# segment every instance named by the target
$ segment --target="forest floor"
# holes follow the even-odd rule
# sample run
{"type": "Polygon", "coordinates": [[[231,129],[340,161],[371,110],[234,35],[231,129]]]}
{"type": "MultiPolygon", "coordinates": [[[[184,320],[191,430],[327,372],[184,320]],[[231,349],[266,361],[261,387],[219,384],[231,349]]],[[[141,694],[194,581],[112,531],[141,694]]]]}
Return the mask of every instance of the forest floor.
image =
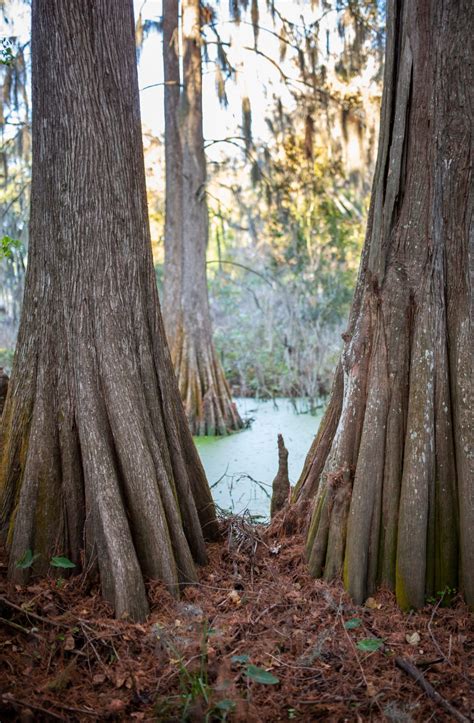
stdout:
{"type": "Polygon", "coordinates": [[[339,584],[328,584],[309,578],[302,557],[301,537],[271,537],[265,528],[252,526],[240,517],[223,521],[223,541],[209,546],[210,564],[201,569],[199,585],[185,589],[180,602],[174,600],[159,583],[149,583],[150,617],[143,625],[115,619],[95,588],[85,590],[83,578],[37,580],[25,589],[7,584],[5,560],[0,568],[0,721],[81,721],[108,720],[135,721],[314,721],[423,721],[474,720],[474,620],[461,601],[454,599],[450,607],[441,606],[442,598],[430,601],[421,612],[405,614],[397,609],[393,595],[383,590],[360,607],[354,606],[339,584]]]}

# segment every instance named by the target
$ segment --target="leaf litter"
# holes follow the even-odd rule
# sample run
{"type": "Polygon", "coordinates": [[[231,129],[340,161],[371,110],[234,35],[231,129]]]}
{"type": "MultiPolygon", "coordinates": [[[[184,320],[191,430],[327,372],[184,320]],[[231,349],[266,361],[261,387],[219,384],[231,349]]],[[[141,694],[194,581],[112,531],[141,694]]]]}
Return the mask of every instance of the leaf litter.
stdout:
{"type": "Polygon", "coordinates": [[[250,524],[247,518],[232,517],[222,520],[222,541],[209,546],[210,564],[200,569],[199,585],[184,588],[180,602],[173,599],[161,583],[149,582],[150,615],[145,623],[135,624],[126,619],[114,620],[109,606],[102,599],[97,584],[86,583],[82,576],[66,577],[59,587],[53,574],[24,588],[7,583],[5,555],[0,565],[0,721],[8,721],[256,721],[317,720],[342,721],[446,721],[450,708],[458,720],[472,720],[474,715],[474,622],[462,600],[454,598],[450,607],[441,607],[441,598],[417,612],[403,613],[397,607],[392,593],[382,590],[360,607],[353,604],[340,583],[326,583],[309,577],[303,558],[304,541],[299,534],[285,536],[278,530],[250,524]]]}

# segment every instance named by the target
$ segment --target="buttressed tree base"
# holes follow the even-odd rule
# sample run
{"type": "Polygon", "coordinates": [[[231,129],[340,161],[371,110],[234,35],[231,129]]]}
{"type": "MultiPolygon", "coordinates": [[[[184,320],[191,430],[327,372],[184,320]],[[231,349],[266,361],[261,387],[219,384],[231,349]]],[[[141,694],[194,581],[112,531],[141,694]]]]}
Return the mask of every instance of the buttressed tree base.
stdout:
{"type": "Polygon", "coordinates": [[[379,148],[366,240],[343,353],[336,375],[331,400],[317,437],[309,453],[295,496],[301,506],[316,498],[307,540],[307,552],[311,574],[329,579],[342,574],[346,586],[358,604],[381,583],[395,589],[401,608],[424,606],[425,597],[447,589],[461,589],[469,605],[474,605],[474,477],[472,447],[473,397],[472,278],[472,228],[473,188],[470,164],[472,128],[468,111],[474,103],[470,66],[471,30],[466,20],[470,12],[468,2],[446,3],[430,0],[391,0],[388,4],[387,46],[379,148]]]}
{"type": "Polygon", "coordinates": [[[46,573],[52,555],[65,555],[86,573],[99,572],[104,596],[114,604],[116,614],[142,620],[147,613],[144,577],[159,578],[176,594],[180,583],[196,580],[194,562],[206,562],[204,538],[216,536],[217,526],[210,492],[186,422],[161,321],[149,237],[134,38],[132,0],[78,0],[72,4],[56,0],[33,0],[32,19],[33,157],[29,259],[21,325],[11,381],[1,426],[1,523],[8,540],[10,579],[24,584],[32,573],[46,573]],[[37,558],[31,568],[21,569],[16,565],[29,549],[37,558]]]}

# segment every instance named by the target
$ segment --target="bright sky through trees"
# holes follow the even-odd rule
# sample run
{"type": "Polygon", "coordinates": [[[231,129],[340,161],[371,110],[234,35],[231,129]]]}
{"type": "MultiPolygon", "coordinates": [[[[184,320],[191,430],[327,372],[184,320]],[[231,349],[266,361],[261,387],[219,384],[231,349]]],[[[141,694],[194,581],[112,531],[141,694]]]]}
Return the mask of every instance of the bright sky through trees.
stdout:
{"type": "MultiPolygon", "coordinates": [[[[260,9],[258,48],[261,54],[255,55],[253,30],[249,12],[244,13],[239,25],[231,18],[227,2],[216,5],[216,24],[230,61],[237,72],[236,79],[226,81],[226,92],[229,102],[227,109],[222,106],[217,98],[215,75],[216,36],[210,28],[205,29],[209,59],[203,66],[204,134],[207,142],[240,135],[242,96],[248,96],[251,102],[252,118],[252,130],[255,138],[267,138],[269,133],[265,118],[274,98],[279,98],[287,109],[295,102],[277,67],[278,64],[289,79],[290,87],[298,88],[299,73],[291,47],[284,61],[280,61],[280,39],[281,21],[276,17],[274,22],[264,3],[260,9]]],[[[144,40],[139,63],[139,81],[142,121],[143,127],[159,137],[164,133],[163,103],[163,72],[161,47],[162,35],[152,30],[144,40]]],[[[341,40],[337,31],[337,15],[335,10],[325,11],[316,6],[312,9],[310,0],[288,0],[278,4],[278,10],[284,18],[298,25],[308,24],[321,17],[320,32],[328,66],[333,62],[341,48],[341,40]],[[329,33],[329,55],[327,51],[327,33],[329,33]]],[[[17,35],[26,43],[30,30],[30,7],[20,0],[10,4],[8,23],[0,16],[1,36],[17,35]]],[[[141,15],[143,20],[160,21],[162,14],[162,0],[134,0],[135,20],[141,15]]],[[[232,145],[216,143],[206,148],[210,159],[220,159],[223,153],[232,155],[232,145]]],[[[369,62],[363,77],[358,82],[369,87],[376,70],[375,65],[369,62]]]]}
{"type": "MultiPolygon", "coordinates": [[[[294,98],[287,87],[277,66],[281,68],[289,79],[290,87],[298,88],[300,72],[296,65],[294,51],[290,48],[284,61],[280,61],[280,38],[281,22],[276,16],[274,21],[265,4],[261,4],[259,26],[258,49],[263,55],[254,53],[254,34],[249,12],[243,14],[241,22],[237,25],[230,15],[227,2],[215,6],[217,14],[216,24],[222,41],[231,44],[226,49],[230,62],[237,71],[236,80],[231,79],[226,82],[226,91],[229,102],[228,108],[222,107],[217,97],[214,64],[216,35],[207,27],[205,34],[208,44],[209,62],[203,66],[204,133],[207,142],[240,134],[242,96],[250,97],[252,116],[252,130],[255,138],[267,138],[269,133],[265,118],[274,98],[279,98],[287,109],[294,105],[294,98]]],[[[159,46],[161,35],[151,32],[144,42],[139,65],[139,78],[143,126],[159,136],[163,133],[163,79],[162,56],[159,46]]],[[[321,7],[312,8],[310,0],[290,1],[279,3],[278,10],[284,18],[298,25],[308,24],[321,16],[320,35],[324,41],[321,45],[327,47],[326,34],[329,33],[329,51],[325,62],[330,66],[343,46],[337,31],[337,15],[335,10],[323,11],[321,7]]],[[[134,0],[136,18],[142,13],[143,20],[160,20],[162,12],[161,0],[134,0]]],[[[224,149],[227,155],[232,153],[231,145],[222,150],[221,144],[215,144],[207,149],[210,158],[220,158],[224,149]]],[[[376,66],[370,62],[360,82],[369,86],[376,71],[376,66]]]]}

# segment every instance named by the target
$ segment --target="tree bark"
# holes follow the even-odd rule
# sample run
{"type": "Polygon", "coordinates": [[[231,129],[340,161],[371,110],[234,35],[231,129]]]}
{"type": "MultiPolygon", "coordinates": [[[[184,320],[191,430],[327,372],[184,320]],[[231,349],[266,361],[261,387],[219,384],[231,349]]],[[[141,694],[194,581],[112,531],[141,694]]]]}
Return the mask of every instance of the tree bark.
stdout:
{"type": "Polygon", "coordinates": [[[10,579],[25,584],[32,571],[15,565],[28,549],[40,555],[32,572],[47,573],[51,555],[64,554],[88,575],[98,568],[104,596],[113,604],[116,614],[143,620],[147,612],[144,578],[160,578],[176,594],[180,583],[195,580],[194,561],[206,562],[204,535],[216,535],[216,521],[209,489],[182,410],[160,314],[152,260],[147,211],[134,38],[132,0],[77,0],[73,4],[55,0],[32,0],[33,159],[29,256],[20,332],[1,429],[0,489],[1,493],[1,525],[8,538],[10,579]]]}
{"type": "MultiPolygon", "coordinates": [[[[178,319],[167,321],[168,336],[182,400],[192,433],[199,435],[222,435],[242,427],[242,422],[231,397],[230,390],[214,346],[206,276],[206,252],[208,240],[208,214],[206,192],[206,164],[202,120],[202,85],[200,0],[182,0],[183,85],[180,107],[180,123],[182,158],[182,249],[180,254],[175,248],[180,242],[179,233],[164,247],[169,259],[165,261],[165,270],[181,261],[180,290],[174,275],[165,275],[165,297],[180,310],[178,319]]],[[[166,193],[174,193],[174,186],[167,185],[166,193]]]]}
{"type": "Polygon", "coordinates": [[[467,0],[391,0],[388,5],[387,46],[379,150],[365,245],[344,348],[330,403],[296,489],[296,501],[302,506],[315,499],[306,550],[312,574],[330,579],[341,574],[355,602],[362,602],[380,583],[391,586],[402,608],[423,606],[425,596],[447,588],[461,588],[469,605],[474,605],[474,537],[473,400],[472,285],[474,256],[472,218],[473,198],[471,173],[473,84],[470,74],[473,30],[472,12],[467,0]]]}
{"type": "Polygon", "coordinates": [[[182,233],[183,199],[183,186],[182,181],[183,167],[182,152],[179,127],[180,123],[179,113],[181,88],[180,75],[179,34],[179,0],[163,0],[163,65],[164,69],[165,165],[165,227],[164,238],[165,252],[164,261],[163,318],[168,340],[172,345],[176,331],[182,324],[181,294],[182,290],[183,237],[182,233]]]}
{"type": "Polygon", "coordinates": [[[7,394],[9,378],[5,371],[3,367],[0,367],[0,419],[1,419],[2,414],[7,394]]]}
{"type": "Polygon", "coordinates": [[[270,513],[271,519],[288,504],[291,486],[290,485],[288,469],[288,451],[285,446],[283,436],[278,433],[278,471],[272,483],[272,493],[270,509],[270,513]]]}

